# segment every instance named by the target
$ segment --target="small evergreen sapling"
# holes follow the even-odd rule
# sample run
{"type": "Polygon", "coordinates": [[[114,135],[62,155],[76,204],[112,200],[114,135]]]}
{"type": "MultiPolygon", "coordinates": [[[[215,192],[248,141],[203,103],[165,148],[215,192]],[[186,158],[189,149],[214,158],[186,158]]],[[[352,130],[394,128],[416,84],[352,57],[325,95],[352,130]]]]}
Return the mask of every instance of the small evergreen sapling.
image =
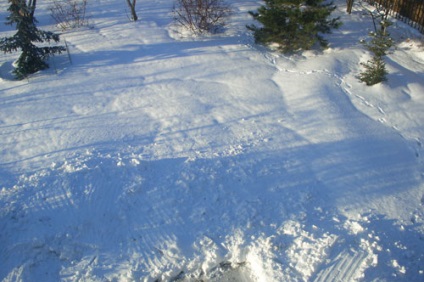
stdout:
{"type": "Polygon", "coordinates": [[[361,73],[360,72],[359,78],[361,81],[366,83],[366,85],[370,86],[387,80],[386,76],[388,73],[385,67],[385,63],[382,57],[380,56],[374,56],[366,63],[361,63],[365,70],[361,73]]]}
{"type": "Polygon", "coordinates": [[[330,33],[332,28],[337,28],[341,25],[341,21],[337,18],[328,19],[331,14],[336,8],[332,2],[326,3],[322,0],[265,0],[265,5],[260,7],[257,12],[249,12],[263,27],[258,27],[255,25],[248,25],[247,28],[254,32],[255,42],[263,44],[269,44],[276,43],[281,51],[286,52],[311,49],[317,41],[322,47],[326,47],[328,43],[321,34],[330,33]]]}
{"type": "Polygon", "coordinates": [[[56,53],[60,53],[66,49],[61,46],[38,47],[32,43],[35,42],[41,43],[46,42],[50,43],[51,41],[58,42],[59,40],[59,35],[53,33],[40,30],[35,26],[37,22],[34,16],[36,0],[26,2],[26,0],[8,0],[10,4],[8,10],[10,14],[7,18],[6,25],[11,25],[15,24],[17,30],[16,34],[10,37],[0,38],[0,50],[6,53],[10,53],[20,49],[22,52],[16,63],[16,67],[13,72],[18,79],[22,79],[31,74],[49,67],[46,61],[48,57],[56,53]]]}
{"type": "Polygon", "coordinates": [[[392,24],[385,18],[381,23],[381,27],[378,31],[374,23],[375,31],[370,33],[371,40],[368,42],[365,41],[364,44],[366,47],[373,55],[372,59],[364,63],[360,64],[366,69],[359,74],[359,79],[364,82],[369,86],[382,82],[387,80],[387,74],[386,65],[383,58],[387,53],[387,52],[393,45],[393,41],[388,32],[386,28],[392,24]]]}

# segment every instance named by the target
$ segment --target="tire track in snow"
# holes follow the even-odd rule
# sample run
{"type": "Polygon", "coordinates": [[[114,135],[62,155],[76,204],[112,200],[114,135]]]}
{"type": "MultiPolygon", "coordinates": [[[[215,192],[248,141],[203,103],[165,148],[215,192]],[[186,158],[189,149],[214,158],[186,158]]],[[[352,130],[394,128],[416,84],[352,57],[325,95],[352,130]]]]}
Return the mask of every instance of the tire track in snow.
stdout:
{"type": "Polygon", "coordinates": [[[319,282],[344,281],[353,281],[358,278],[362,277],[363,269],[361,269],[362,264],[367,264],[367,260],[369,256],[369,254],[362,250],[356,251],[351,250],[349,253],[347,250],[343,250],[333,258],[331,258],[331,263],[329,263],[329,266],[321,270],[312,281],[319,282]]]}

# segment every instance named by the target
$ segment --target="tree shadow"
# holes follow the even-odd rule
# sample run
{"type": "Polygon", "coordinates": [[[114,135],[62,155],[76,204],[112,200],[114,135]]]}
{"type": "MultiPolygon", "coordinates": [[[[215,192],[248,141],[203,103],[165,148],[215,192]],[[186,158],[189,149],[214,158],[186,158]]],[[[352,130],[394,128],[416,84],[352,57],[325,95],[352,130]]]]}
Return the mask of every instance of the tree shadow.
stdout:
{"type": "MultiPolygon", "coordinates": [[[[117,276],[122,269],[130,269],[134,278],[158,278],[152,268],[163,267],[165,277],[173,277],[183,270],[186,274],[193,269],[183,262],[186,258],[201,257],[210,252],[217,252],[216,265],[224,260],[231,260],[231,249],[225,242],[235,230],[243,230],[246,248],[257,241],[253,238],[273,236],[272,242],[280,246],[276,256],[283,266],[294,258],[284,251],[308,233],[315,238],[329,234],[337,237],[337,243],[328,250],[333,267],[348,249],[364,252],[364,260],[373,251],[379,255],[381,263],[365,272],[366,277],[377,277],[383,271],[394,268],[386,264],[395,260],[401,265],[407,265],[407,271],[401,278],[418,278],[419,262],[423,259],[420,232],[415,229],[422,224],[417,221],[399,233],[398,223],[375,212],[362,215],[358,222],[365,231],[354,234],[346,225],[353,222],[338,211],[355,202],[371,207],[373,202],[416,188],[420,183],[415,174],[416,160],[404,150],[398,149],[399,143],[378,137],[372,140],[349,140],[317,144],[309,144],[283,150],[254,151],[211,158],[184,157],[167,159],[145,160],[140,152],[94,151],[76,156],[52,167],[21,176],[15,183],[3,188],[0,209],[2,268],[0,275],[3,279],[18,272],[20,266],[33,269],[30,279],[38,279],[37,273],[46,269],[45,262],[56,266],[46,271],[52,277],[67,275],[73,279],[80,277],[100,277],[107,280],[117,276]],[[282,227],[289,220],[299,222],[301,228],[291,235],[282,232],[282,227]],[[375,241],[382,249],[361,249],[360,240],[375,241]],[[393,148],[377,149],[387,142],[392,142],[393,148]],[[200,239],[209,242],[198,245],[200,239]]],[[[330,267],[330,263],[322,262],[321,266],[314,266],[317,271],[330,267]]]]}

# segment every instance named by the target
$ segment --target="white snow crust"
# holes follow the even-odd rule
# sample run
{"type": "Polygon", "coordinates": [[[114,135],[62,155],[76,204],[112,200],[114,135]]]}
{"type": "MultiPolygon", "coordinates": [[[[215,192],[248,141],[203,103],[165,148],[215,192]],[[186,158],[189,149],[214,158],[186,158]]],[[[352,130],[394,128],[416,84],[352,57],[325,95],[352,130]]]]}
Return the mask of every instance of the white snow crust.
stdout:
{"type": "MultiPolygon", "coordinates": [[[[366,37],[373,25],[363,6],[356,3],[351,16],[345,13],[345,1],[338,1],[335,16],[340,16],[344,26],[327,36],[331,48],[284,55],[255,44],[245,25],[253,22],[247,11],[258,9],[260,1],[230,1],[234,12],[222,34],[194,37],[186,34],[172,23],[172,0],[145,0],[137,3],[140,21],[130,23],[125,1],[96,0],[88,2],[89,27],[63,32],[60,39],[68,44],[72,63],[65,52],[50,60],[51,68],[21,81],[13,80],[10,71],[18,54],[1,54],[0,70],[0,281],[20,281],[424,281],[424,53],[423,36],[412,28],[396,20],[390,30],[397,44],[385,59],[389,73],[387,82],[370,87],[357,80],[361,65],[371,57],[359,40],[366,37]]],[[[40,28],[57,31],[48,13],[49,1],[40,1],[36,13],[40,28]]],[[[0,38],[14,33],[12,27],[0,25],[0,38]]],[[[0,3],[0,19],[7,17],[7,0],[0,3]]]]}

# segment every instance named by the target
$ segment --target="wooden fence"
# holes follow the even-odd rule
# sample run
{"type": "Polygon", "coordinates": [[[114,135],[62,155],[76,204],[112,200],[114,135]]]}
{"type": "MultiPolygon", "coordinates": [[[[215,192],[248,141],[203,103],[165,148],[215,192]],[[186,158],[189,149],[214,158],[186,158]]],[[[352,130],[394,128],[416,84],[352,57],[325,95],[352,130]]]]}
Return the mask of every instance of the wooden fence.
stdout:
{"type": "Polygon", "coordinates": [[[386,9],[390,9],[390,15],[394,16],[395,18],[399,19],[417,29],[422,33],[424,33],[424,0],[365,0],[370,4],[376,6],[382,6],[386,9]]]}

